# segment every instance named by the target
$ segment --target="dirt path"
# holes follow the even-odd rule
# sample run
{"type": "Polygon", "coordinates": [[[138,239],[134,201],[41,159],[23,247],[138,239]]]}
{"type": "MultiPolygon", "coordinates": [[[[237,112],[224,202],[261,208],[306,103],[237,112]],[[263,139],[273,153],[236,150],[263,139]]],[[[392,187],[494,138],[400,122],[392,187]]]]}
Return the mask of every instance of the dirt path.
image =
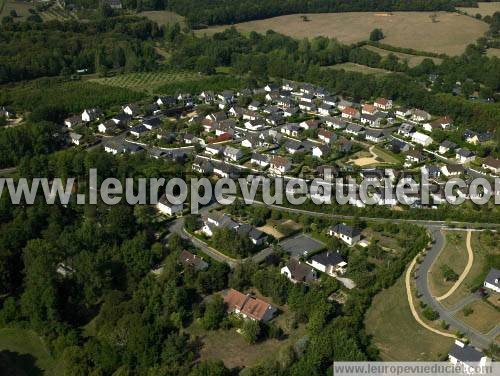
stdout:
{"type": "Polygon", "coordinates": [[[456,336],[452,334],[443,332],[431,327],[427,324],[420,318],[416,309],[413,302],[413,296],[411,290],[411,277],[413,269],[419,256],[418,254],[413,260],[407,270],[405,277],[405,281],[407,297],[411,312],[416,321],[422,326],[428,330],[433,332],[439,335],[452,338],[456,338],[456,336]]]}
{"type": "Polygon", "coordinates": [[[455,292],[455,291],[460,285],[466,277],[472,267],[474,258],[472,249],[471,244],[471,236],[472,232],[468,230],[467,234],[466,243],[468,254],[468,261],[466,266],[464,270],[457,281],[455,283],[450,289],[448,292],[441,296],[436,298],[437,302],[443,300],[447,298],[455,292]]]}

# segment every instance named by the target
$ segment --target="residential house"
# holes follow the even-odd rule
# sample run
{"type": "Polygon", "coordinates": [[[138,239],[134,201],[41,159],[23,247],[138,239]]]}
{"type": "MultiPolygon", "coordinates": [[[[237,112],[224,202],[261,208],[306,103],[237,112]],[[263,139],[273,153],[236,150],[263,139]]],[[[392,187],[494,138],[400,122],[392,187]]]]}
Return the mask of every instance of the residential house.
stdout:
{"type": "Polygon", "coordinates": [[[208,144],[205,148],[205,153],[212,156],[217,156],[221,155],[224,149],[224,146],[212,144],[208,144]]]}
{"type": "Polygon", "coordinates": [[[269,160],[268,156],[257,153],[253,153],[251,157],[251,163],[265,168],[265,167],[269,166],[269,160]]]}
{"type": "Polygon", "coordinates": [[[0,106],[0,116],[2,116],[6,118],[7,119],[11,119],[16,117],[16,112],[11,109],[5,106],[0,106]]]}
{"type": "Polygon", "coordinates": [[[82,124],[82,119],[81,115],[75,115],[73,116],[68,118],[64,120],[64,125],[70,129],[81,124],[82,124]]]}
{"type": "Polygon", "coordinates": [[[301,98],[301,102],[303,102],[312,103],[314,99],[314,96],[310,94],[304,94],[301,98]]]}
{"type": "Polygon", "coordinates": [[[345,129],[347,126],[347,122],[346,122],[340,118],[336,117],[330,117],[324,119],[326,125],[333,128],[334,129],[345,129]]]}
{"type": "Polygon", "coordinates": [[[140,115],[141,111],[139,106],[135,104],[129,104],[127,105],[122,107],[123,112],[131,117],[135,117],[139,115],[140,115]]]}
{"type": "Polygon", "coordinates": [[[82,112],[81,116],[81,120],[84,122],[91,122],[97,120],[101,117],[103,116],[103,112],[98,108],[89,108],[91,109],[86,109],[82,112]]]}
{"type": "Polygon", "coordinates": [[[323,103],[330,106],[335,107],[336,105],[336,98],[333,96],[325,96],[325,98],[323,98],[323,103]]]}
{"type": "Polygon", "coordinates": [[[261,141],[260,140],[257,135],[249,134],[241,141],[241,146],[248,148],[254,149],[258,147],[259,146],[261,141]]]}
{"type": "Polygon", "coordinates": [[[264,323],[270,321],[278,310],[270,304],[260,299],[254,297],[249,294],[244,294],[231,288],[224,297],[224,302],[229,313],[233,313],[243,317],[244,318],[253,320],[264,323]]]}
{"type": "Polygon", "coordinates": [[[382,130],[378,130],[368,129],[366,132],[365,136],[366,140],[371,142],[378,143],[379,143],[385,140],[386,139],[386,135],[382,130]]]}
{"type": "Polygon", "coordinates": [[[302,122],[298,125],[302,128],[306,130],[310,130],[317,129],[321,123],[319,120],[310,119],[302,122]]]}
{"type": "Polygon", "coordinates": [[[421,151],[414,149],[409,151],[408,151],[405,157],[405,160],[411,164],[416,163],[420,163],[424,161],[425,159],[425,157],[421,151]]]}
{"type": "Polygon", "coordinates": [[[397,133],[403,136],[407,137],[411,137],[413,133],[417,132],[416,131],[416,129],[414,125],[407,123],[402,123],[398,129],[397,133]]]}
{"type": "Polygon", "coordinates": [[[258,111],[262,105],[261,102],[254,100],[248,105],[248,109],[252,111],[258,111]]]}
{"type": "Polygon", "coordinates": [[[393,101],[385,98],[377,98],[374,102],[374,106],[379,109],[386,111],[392,109],[393,105],[393,101]]]}
{"type": "Polygon", "coordinates": [[[232,161],[237,161],[243,157],[244,153],[240,150],[236,148],[230,146],[226,146],[223,152],[224,157],[229,160],[232,161]]]}
{"type": "Polygon", "coordinates": [[[318,166],[316,170],[316,173],[321,179],[326,180],[332,180],[337,177],[339,176],[340,172],[339,167],[335,165],[321,165],[323,166],[318,166]]]}
{"type": "Polygon", "coordinates": [[[267,234],[248,224],[240,224],[236,229],[236,231],[240,234],[245,236],[249,238],[253,245],[260,246],[266,243],[268,238],[267,234]]]}
{"type": "Polygon", "coordinates": [[[279,85],[274,83],[270,83],[265,86],[264,89],[267,92],[275,92],[279,91],[279,85]]]}
{"type": "Polygon", "coordinates": [[[130,129],[129,133],[135,137],[139,137],[145,133],[149,131],[148,130],[144,125],[140,124],[139,124],[130,129]]]}
{"type": "Polygon", "coordinates": [[[244,123],[246,129],[253,131],[257,131],[263,129],[266,125],[265,120],[262,118],[261,118],[254,120],[250,120],[244,123]]]}
{"type": "Polygon", "coordinates": [[[454,143],[448,140],[444,140],[440,145],[438,151],[438,153],[443,155],[449,152],[453,152],[457,147],[458,146],[454,143]]]}
{"type": "Polygon", "coordinates": [[[440,118],[439,118],[432,123],[433,125],[445,130],[450,128],[453,127],[453,121],[449,116],[445,116],[440,118]]]}
{"type": "Polygon", "coordinates": [[[366,103],[362,105],[362,114],[374,115],[374,114],[378,112],[378,111],[377,107],[372,104],[366,103]]]}
{"type": "Polygon", "coordinates": [[[455,340],[455,342],[453,346],[448,354],[448,359],[450,363],[456,366],[460,366],[466,374],[476,374],[478,369],[484,369],[489,364],[490,360],[480,351],[470,345],[464,343],[459,340],[455,340]]]}
{"type": "Polygon", "coordinates": [[[360,125],[356,124],[349,124],[345,130],[346,133],[351,134],[355,136],[357,136],[361,135],[365,133],[365,128],[360,125]]]}
{"type": "Polygon", "coordinates": [[[302,129],[297,123],[288,123],[281,127],[281,133],[294,137],[298,137],[302,129]]]}
{"type": "Polygon", "coordinates": [[[362,114],[360,117],[360,121],[361,123],[366,125],[366,124],[373,127],[379,127],[382,125],[382,121],[387,117],[384,113],[378,113],[373,115],[369,114],[362,114]]]}
{"type": "Polygon", "coordinates": [[[475,145],[489,141],[492,139],[492,135],[490,132],[480,133],[475,132],[470,130],[466,130],[463,134],[463,139],[464,137],[465,141],[474,145],[475,145]]]}
{"type": "Polygon", "coordinates": [[[289,140],[291,141],[286,142],[285,147],[285,151],[286,149],[287,153],[292,154],[292,155],[300,152],[304,152],[305,151],[305,147],[303,143],[298,141],[293,140],[289,140]]]}
{"type": "Polygon", "coordinates": [[[474,161],[475,157],[475,155],[473,152],[466,148],[460,148],[456,150],[456,156],[455,156],[457,161],[462,164],[468,163],[474,161]]]}
{"type": "Polygon", "coordinates": [[[484,169],[488,169],[494,173],[496,174],[500,173],[500,160],[492,157],[488,157],[484,159],[482,166],[484,169]]]}
{"type": "Polygon", "coordinates": [[[441,170],[443,174],[447,177],[459,176],[460,175],[465,173],[465,169],[460,165],[449,164],[442,166],[441,170]]]}
{"type": "Polygon", "coordinates": [[[83,135],[77,133],[71,132],[70,131],[69,136],[71,143],[72,143],[76,145],[80,145],[82,141],[83,135]]]}
{"type": "Polygon", "coordinates": [[[318,158],[324,158],[330,154],[331,152],[331,150],[329,146],[327,145],[317,145],[319,146],[314,146],[312,149],[312,156],[318,158]]]}
{"type": "Polygon", "coordinates": [[[159,117],[155,116],[151,116],[151,117],[144,118],[142,121],[142,125],[147,128],[146,129],[150,130],[159,128],[161,125],[161,120],[159,117]]]}
{"type": "Polygon", "coordinates": [[[360,118],[360,114],[358,110],[352,107],[347,107],[342,110],[342,118],[349,119],[349,120],[358,119],[360,118]]]}
{"type": "Polygon", "coordinates": [[[208,268],[208,263],[204,261],[202,257],[196,255],[186,250],[181,251],[181,252],[179,256],[179,262],[186,268],[191,268],[196,271],[200,271],[204,270],[208,268]]]}
{"type": "Polygon", "coordinates": [[[305,263],[301,262],[295,258],[291,258],[285,266],[281,268],[281,274],[286,276],[291,282],[296,283],[307,283],[313,281],[317,279],[317,275],[315,269],[305,263]]]}
{"type": "Polygon", "coordinates": [[[318,107],[318,113],[322,116],[329,116],[332,109],[333,108],[332,105],[324,103],[318,107]]]}
{"type": "Polygon", "coordinates": [[[284,174],[290,170],[292,166],[291,162],[286,158],[279,156],[274,156],[270,161],[270,169],[269,171],[276,174],[284,174]]]}
{"type": "Polygon", "coordinates": [[[204,102],[206,104],[210,104],[214,102],[215,100],[215,95],[213,91],[203,91],[199,96],[200,101],[204,102]]]}
{"type": "Polygon", "coordinates": [[[330,251],[326,251],[321,253],[313,255],[306,263],[310,265],[315,269],[325,273],[331,276],[336,276],[345,274],[347,268],[347,264],[342,257],[339,252],[330,251]]]}
{"type": "Polygon", "coordinates": [[[432,145],[433,140],[431,137],[420,132],[416,132],[411,135],[412,141],[416,143],[425,146],[429,146],[431,143],[432,145]]]}
{"type": "MultiPolygon", "coordinates": [[[[156,209],[162,214],[170,216],[172,216],[182,212],[183,208],[183,204],[175,204],[170,201],[167,197],[166,195],[162,195],[156,205],[156,209]]],[[[172,201],[174,201],[173,198],[172,201]]]]}
{"type": "Polygon", "coordinates": [[[131,117],[130,115],[124,112],[121,113],[116,115],[114,115],[111,119],[116,125],[125,126],[130,121],[131,117]]]}
{"type": "Polygon", "coordinates": [[[212,174],[214,168],[212,164],[209,160],[202,158],[196,158],[193,163],[192,166],[192,170],[201,174],[206,175],[212,174]]]}
{"type": "Polygon", "coordinates": [[[412,111],[411,110],[407,108],[402,107],[396,109],[395,112],[396,117],[403,118],[403,119],[408,117],[412,115],[412,111]]]}
{"type": "Polygon", "coordinates": [[[300,101],[299,104],[299,108],[304,111],[312,112],[316,110],[316,106],[312,103],[310,102],[300,101]]]}
{"type": "Polygon", "coordinates": [[[327,144],[330,144],[337,139],[337,135],[333,132],[323,129],[320,129],[318,132],[318,139],[327,144]]]}
{"type": "Polygon", "coordinates": [[[162,106],[172,106],[176,104],[176,99],[172,96],[161,96],[157,99],[156,103],[157,105],[162,106]]]}
{"type": "Polygon", "coordinates": [[[500,293],[500,271],[499,269],[491,268],[491,269],[486,277],[484,281],[484,287],[497,293],[500,293]]]}
{"type": "Polygon", "coordinates": [[[429,121],[431,119],[431,115],[427,112],[419,109],[414,109],[412,112],[412,120],[419,122],[429,121]]]}
{"type": "Polygon", "coordinates": [[[349,226],[344,223],[340,223],[332,227],[327,231],[330,236],[334,236],[340,239],[350,246],[352,246],[359,242],[361,238],[361,232],[356,228],[349,226]]]}
{"type": "Polygon", "coordinates": [[[238,170],[234,167],[233,166],[226,163],[215,163],[214,165],[213,174],[221,178],[226,178],[224,179],[232,178],[236,178],[238,175],[238,170]]]}
{"type": "Polygon", "coordinates": [[[98,126],[98,131],[101,133],[110,133],[117,129],[117,125],[112,119],[105,121],[104,123],[100,123],[98,126]]]}
{"type": "Polygon", "coordinates": [[[299,112],[299,108],[298,108],[294,106],[293,107],[285,108],[283,112],[283,116],[285,117],[289,117],[293,116],[299,112]]]}
{"type": "Polygon", "coordinates": [[[341,111],[342,111],[346,108],[351,107],[353,106],[353,102],[342,99],[341,99],[337,105],[337,108],[341,111]]]}
{"type": "Polygon", "coordinates": [[[219,122],[227,119],[227,116],[225,112],[221,111],[214,113],[212,113],[206,116],[206,119],[210,120],[214,122],[219,122]]]}
{"type": "Polygon", "coordinates": [[[441,170],[439,167],[432,165],[424,165],[426,166],[422,166],[421,171],[423,175],[430,179],[436,179],[440,177],[441,175],[441,170]]]}
{"type": "Polygon", "coordinates": [[[393,138],[389,143],[388,142],[387,149],[388,149],[395,153],[407,152],[410,148],[409,144],[401,140],[393,138]]]}

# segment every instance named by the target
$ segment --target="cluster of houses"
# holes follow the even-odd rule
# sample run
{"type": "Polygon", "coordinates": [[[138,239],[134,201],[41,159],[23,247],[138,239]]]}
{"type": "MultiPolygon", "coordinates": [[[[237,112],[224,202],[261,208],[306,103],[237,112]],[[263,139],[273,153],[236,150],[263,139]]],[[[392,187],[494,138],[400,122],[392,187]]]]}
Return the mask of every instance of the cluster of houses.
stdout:
{"type": "Polygon", "coordinates": [[[251,225],[244,223],[240,223],[234,220],[227,214],[221,211],[212,211],[203,217],[203,225],[201,232],[208,237],[211,237],[217,229],[229,229],[249,238],[252,243],[256,246],[264,245],[267,241],[268,235],[251,225]]]}

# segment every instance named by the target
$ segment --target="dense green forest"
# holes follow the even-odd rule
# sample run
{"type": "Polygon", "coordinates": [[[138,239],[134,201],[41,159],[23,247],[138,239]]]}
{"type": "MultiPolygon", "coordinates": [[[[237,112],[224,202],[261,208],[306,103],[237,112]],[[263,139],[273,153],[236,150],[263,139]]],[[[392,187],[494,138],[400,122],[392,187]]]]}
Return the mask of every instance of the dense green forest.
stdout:
{"type": "Polygon", "coordinates": [[[156,24],[143,18],[123,17],[113,17],[85,23],[74,21],[61,22],[53,21],[41,23],[35,22],[24,22],[20,23],[4,22],[0,27],[0,83],[27,80],[43,76],[70,75],[78,70],[85,70],[90,73],[95,71],[102,72],[112,69],[119,69],[125,71],[131,71],[153,69],[156,65],[157,56],[153,48],[147,41],[161,36],[161,31],[156,24]]]}

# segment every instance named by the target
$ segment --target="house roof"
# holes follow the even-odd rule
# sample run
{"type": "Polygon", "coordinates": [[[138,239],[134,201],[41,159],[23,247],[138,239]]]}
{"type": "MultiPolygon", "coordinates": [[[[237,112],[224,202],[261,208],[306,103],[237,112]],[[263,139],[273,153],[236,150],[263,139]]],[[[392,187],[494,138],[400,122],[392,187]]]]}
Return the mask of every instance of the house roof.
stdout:
{"type": "Polygon", "coordinates": [[[487,166],[492,167],[496,169],[500,168],[500,160],[492,157],[486,157],[483,163],[487,166]]]}
{"type": "Polygon", "coordinates": [[[352,238],[357,236],[361,234],[360,230],[356,228],[349,226],[344,223],[340,223],[334,226],[333,226],[332,230],[336,233],[338,233],[352,238]]]}
{"type": "Polygon", "coordinates": [[[455,341],[455,343],[451,350],[450,349],[449,355],[452,356],[462,362],[468,364],[478,363],[484,355],[483,353],[477,350],[473,347],[462,343],[459,341],[455,341]]]}
{"type": "Polygon", "coordinates": [[[492,268],[489,272],[484,281],[495,286],[498,288],[500,288],[500,270],[498,269],[492,268]]]}
{"type": "Polygon", "coordinates": [[[331,251],[327,251],[311,256],[311,260],[316,262],[322,265],[331,265],[335,266],[345,261],[344,260],[338,251],[337,252],[331,251]]]}
{"type": "Polygon", "coordinates": [[[257,153],[253,153],[251,157],[252,161],[253,160],[264,162],[268,162],[268,160],[269,160],[267,156],[262,154],[257,153]]]}
{"type": "Polygon", "coordinates": [[[361,132],[365,130],[365,128],[357,124],[352,124],[352,123],[348,125],[346,129],[349,131],[354,132],[361,132]]]}
{"type": "Polygon", "coordinates": [[[473,157],[474,155],[474,153],[473,152],[466,148],[461,148],[456,151],[456,153],[460,156],[466,158],[473,157]]]}
{"type": "Polygon", "coordinates": [[[454,142],[447,140],[445,140],[441,143],[440,147],[441,146],[445,148],[451,149],[455,149],[457,146],[454,142]]]}
{"type": "Polygon", "coordinates": [[[179,262],[186,267],[192,267],[197,270],[201,270],[206,268],[208,267],[208,263],[203,260],[204,259],[186,250],[183,250],[180,254],[179,258],[179,262]]]}
{"type": "Polygon", "coordinates": [[[373,102],[384,106],[385,106],[389,104],[389,100],[385,98],[380,98],[382,97],[378,98],[373,102]]]}
{"type": "Polygon", "coordinates": [[[290,272],[291,276],[292,279],[296,281],[300,281],[304,282],[313,269],[312,267],[294,258],[290,258],[289,262],[286,265],[290,272]]]}
{"type": "Polygon", "coordinates": [[[242,293],[234,289],[230,289],[224,297],[224,301],[227,306],[229,311],[233,311],[234,309],[238,309],[242,313],[249,317],[259,321],[263,319],[268,310],[273,308],[270,304],[260,299],[242,293]]]}
{"type": "Polygon", "coordinates": [[[358,110],[355,109],[351,107],[347,107],[342,110],[342,113],[347,114],[351,116],[356,116],[358,114],[358,110]]]}
{"type": "Polygon", "coordinates": [[[274,165],[279,167],[283,166],[283,167],[288,165],[290,163],[288,159],[280,156],[275,156],[274,158],[273,156],[271,163],[274,165]]]}

